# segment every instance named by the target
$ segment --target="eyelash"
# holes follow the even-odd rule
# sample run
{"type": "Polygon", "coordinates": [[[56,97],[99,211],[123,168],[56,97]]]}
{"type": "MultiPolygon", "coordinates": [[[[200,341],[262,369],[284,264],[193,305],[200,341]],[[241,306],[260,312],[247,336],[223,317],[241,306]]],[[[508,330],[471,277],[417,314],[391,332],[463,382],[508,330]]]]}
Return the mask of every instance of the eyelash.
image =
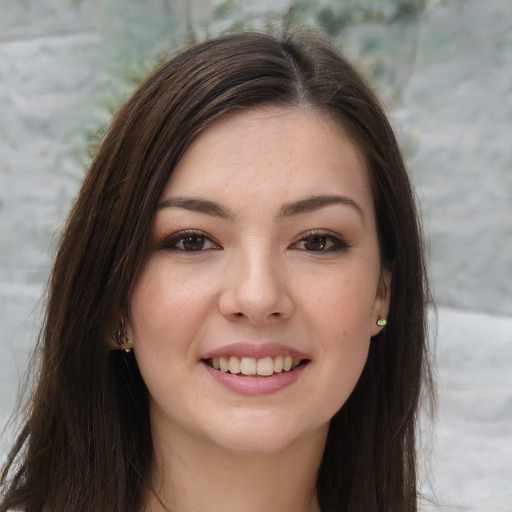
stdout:
{"type": "MultiPolygon", "coordinates": [[[[173,251],[191,253],[198,252],[203,252],[207,250],[219,250],[223,248],[208,235],[201,231],[191,230],[181,231],[161,240],[159,248],[173,251]],[[194,237],[202,238],[205,243],[214,245],[205,249],[201,246],[198,250],[189,250],[185,248],[177,248],[178,243],[183,242],[188,238],[189,240],[194,237]]],[[[341,236],[333,234],[329,232],[318,230],[311,230],[301,235],[299,240],[290,245],[290,248],[295,248],[306,252],[323,254],[333,252],[338,252],[350,249],[350,245],[341,236]],[[308,250],[305,248],[301,249],[297,247],[300,243],[305,243],[314,238],[325,239],[327,247],[330,241],[331,246],[326,249],[317,250],[308,250]]]]}
{"type": "Polygon", "coordinates": [[[160,248],[174,251],[191,253],[196,252],[202,252],[206,250],[218,250],[223,248],[209,236],[202,231],[192,230],[188,230],[186,231],[181,231],[161,240],[160,244],[160,248]],[[201,248],[197,250],[188,250],[184,248],[178,248],[177,245],[180,242],[184,242],[186,238],[191,238],[195,237],[204,239],[205,243],[210,243],[214,246],[206,249],[201,248]]]}
{"type": "Polygon", "coordinates": [[[326,231],[318,230],[313,230],[303,233],[298,241],[293,243],[291,247],[297,246],[298,244],[303,243],[314,238],[324,238],[328,243],[330,242],[332,246],[324,250],[320,250],[320,251],[301,249],[306,251],[306,252],[323,254],[333,252],[338,252],[346,250],[350,248],[350,244],[349,244],[339,235],[334,234],[326,231]]]}

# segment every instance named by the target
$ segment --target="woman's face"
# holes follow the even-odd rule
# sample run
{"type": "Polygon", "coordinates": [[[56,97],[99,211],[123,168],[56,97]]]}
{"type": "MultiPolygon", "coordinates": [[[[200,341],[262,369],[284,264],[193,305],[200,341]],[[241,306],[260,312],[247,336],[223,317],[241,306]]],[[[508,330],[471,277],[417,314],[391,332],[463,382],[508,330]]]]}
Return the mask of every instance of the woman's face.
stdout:
{"type": "Polygon", "coordinates": [[[216,121],[196,138],[175,169],[162,194],[153,227],[152,245],[146,264],[133,292],[130,308],[130,333],[140,370],[150,392],[150,414],[154,435],[161,439],[173,439],[179,433],[232,450],[269,452],[280,450],[308,436],[325,436],[329,420],[344,404],[359,379],[366,360],[371,338],[381,329],[375,324],[379,316],[385,317],[388,311],[390,276],[381,269],[373,203],[364,162],[354,144],[336,123],[311,110],[270,107],[245,110],[216,121]]]}

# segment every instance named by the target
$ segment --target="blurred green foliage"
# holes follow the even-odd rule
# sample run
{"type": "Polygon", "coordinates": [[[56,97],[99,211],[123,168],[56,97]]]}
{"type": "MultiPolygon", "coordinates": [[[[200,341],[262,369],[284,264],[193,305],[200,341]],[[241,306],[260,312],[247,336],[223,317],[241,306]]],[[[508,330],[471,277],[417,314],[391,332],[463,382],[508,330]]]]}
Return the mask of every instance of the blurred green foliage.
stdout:
{"type": "Polygon", "coordinates": [[[107,79],[101,93],[97,96],[96,110],[99,128],[87,132],[85,149],[89,157],[93,154],[104,132],[104,128],[110,121],[116,110],[152,68],[177,49],[197,40],[230,32],[248,30],[261,30],[278,33],[287,28],[304,25],[316,27],[335,38],[378,89],[389,106],[401,100],[401,91],[408,78],[407,74],[415,57],[418,20],[425,8],[426,0],[276,0],[272,8],[261,8],[243,0],[130,0],[101,0],[100,32],[105,49],[107,79]]]}
{"type": "Polygon", "coordinates": [[[287,2],[281,2],[281,6],[258,12],[256,18],[253,11],[248,11],[246,3],[241,0],[224,0],[215,4],[212,20],[214,22],[231,20],[231,26],[245,26],[249,28],[264,19],[275,19],[276,15],[299,24],[305,24],[318,27],[334,38],[339,36],[346,27],[369,22],[387,23],[402,22],[409,22],[415,20],[425,8],[426,0],[291,0],[287,2]]]}

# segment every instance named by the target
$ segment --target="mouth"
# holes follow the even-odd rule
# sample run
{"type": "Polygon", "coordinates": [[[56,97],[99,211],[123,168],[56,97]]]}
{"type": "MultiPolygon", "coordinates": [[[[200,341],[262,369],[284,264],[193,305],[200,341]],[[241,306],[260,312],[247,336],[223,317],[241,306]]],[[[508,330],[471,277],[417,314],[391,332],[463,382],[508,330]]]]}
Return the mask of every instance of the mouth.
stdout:
{"type": "Polygon", "coordinates": [[[205,364],[217,371],[228,374],[241,376],[266,377],[293,372],[299,367],[309,363],[309,359],[301,359],[288,356],[277,355],[272,357],[268,356],[260,358],[231,356],[229,357],[215,357],[202,360],[205,364]]]}

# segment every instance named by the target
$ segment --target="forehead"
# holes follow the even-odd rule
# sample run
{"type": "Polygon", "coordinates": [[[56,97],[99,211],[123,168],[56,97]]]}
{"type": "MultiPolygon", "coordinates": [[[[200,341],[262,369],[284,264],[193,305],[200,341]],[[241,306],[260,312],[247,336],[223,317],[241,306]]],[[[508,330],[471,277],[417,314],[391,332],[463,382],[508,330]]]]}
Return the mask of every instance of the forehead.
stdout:
{"type": "Polygon", "coordinates": [[[263,202],[268,199],[269,192],[279,191],[279,199],[283,202],[314,194],[351,194],[361,202],[372,202],[365,162],[358,148],[340,124],[319,112],[308,108],[287,108],[269,106],[248,109],[229,114],[214,122],[196,137],[176,167],[164,190],[163,197],[183,195],[205,197],[236,202],[242,205],[249,200],[253,203],[259,196],[263,202]]]}

